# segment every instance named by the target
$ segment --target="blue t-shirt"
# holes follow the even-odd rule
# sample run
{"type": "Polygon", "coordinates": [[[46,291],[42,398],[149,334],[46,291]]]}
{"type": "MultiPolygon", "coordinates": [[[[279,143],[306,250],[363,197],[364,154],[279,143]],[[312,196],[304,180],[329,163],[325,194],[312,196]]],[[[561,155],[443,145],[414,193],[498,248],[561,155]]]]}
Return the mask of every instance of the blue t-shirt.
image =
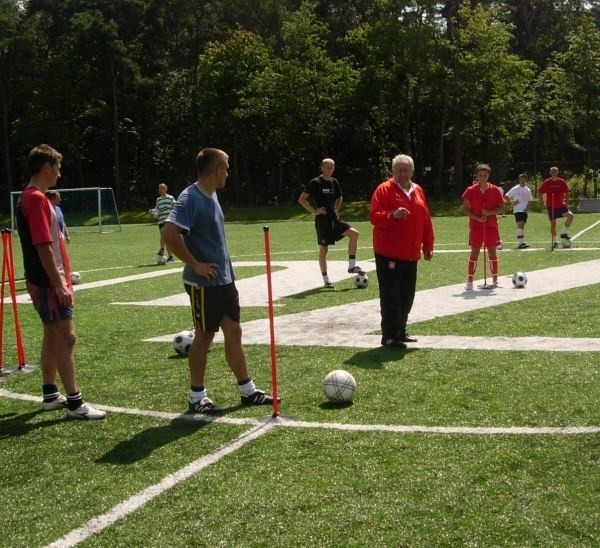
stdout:
{"type": "Polygon", "coordinates": [[[195,183],[185,189],[179,196],[167,220],[179,227],[182,232],[184,240],[191,254],[200,262],[218,264],[218,276],[210,280],[195,273],[188,265],[184,265],[183,276],[184,283],[189,285],[210,286],[217,286],[231,284],[235,279],[225,236],[223,213],[215,192],[211,197],[204,194],[195,183]]]}

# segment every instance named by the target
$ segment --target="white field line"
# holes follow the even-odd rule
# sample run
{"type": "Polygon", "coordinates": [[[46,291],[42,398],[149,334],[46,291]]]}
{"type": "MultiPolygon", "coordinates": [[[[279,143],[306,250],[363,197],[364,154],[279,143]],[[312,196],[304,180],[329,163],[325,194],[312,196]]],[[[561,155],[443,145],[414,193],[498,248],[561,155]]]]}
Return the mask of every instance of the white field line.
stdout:
{"type": "Polygon", "coordinates": [[[591,225],[583,229],[573,236],[572,235],[571,240],[575,240],[576,239],[599,224],[600,224],[600,220],[598,221],[597,221],[591,225]]]}
{"type": "Polygon", "coordinates": [[[76,529],[54,542],[48,545],[49,548],[64,548],[74,546],[105,529],[117,521],[136,511],[154,498],[158,496],[247,444],[268,432],[273,426],[272,422],[262,422],[230,442],[225,444],[215,451],[198,459],[177,471],[168,475],[158,483],[150,486],[117,505],[104,514],[94,517],[81,527],[76,529]]]}
{"type": "MultiPolygon", "coordinates": [[[[487,427],[465,426],[443,426],[352,424],[299,421],[289,417],[279,416],[271,425],[281,427],[327,429],[350,431],[405,433],[484,435],[559,435],[594,434],[600,433],[600,426],[562,427],[487,427]]],[[[131,408],[116,407],[97,404],[92,404],[97,408],[111,412],[170,420],[179,420],[209,422],[220,424],[257,426],[265,420],[252,418],[238,419],[223,417],[212,417],[204,415],[181,414],[131,408]]],[[[0,389],[0,397],[24,401],[40,402],[39,397],[26,394],[15,393],[4,389],[0,389]]]]}

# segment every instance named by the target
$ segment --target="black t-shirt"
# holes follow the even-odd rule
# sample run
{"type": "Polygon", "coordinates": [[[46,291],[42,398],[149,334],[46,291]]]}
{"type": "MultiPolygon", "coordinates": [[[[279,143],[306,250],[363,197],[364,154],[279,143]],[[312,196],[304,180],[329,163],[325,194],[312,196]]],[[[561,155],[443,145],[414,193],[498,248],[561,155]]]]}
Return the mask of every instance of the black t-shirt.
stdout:
{"type": "Polygon", "coordinates": [[[326,180],[320,176],[313,179],[305,186],[304,191],[308,194],[311,205],[316,208],[325,207],[329,216],[336,217],[335,210],[335,201],[342,196],[341,188],[337,179],[333,178],[330,180],[326,180]]]}

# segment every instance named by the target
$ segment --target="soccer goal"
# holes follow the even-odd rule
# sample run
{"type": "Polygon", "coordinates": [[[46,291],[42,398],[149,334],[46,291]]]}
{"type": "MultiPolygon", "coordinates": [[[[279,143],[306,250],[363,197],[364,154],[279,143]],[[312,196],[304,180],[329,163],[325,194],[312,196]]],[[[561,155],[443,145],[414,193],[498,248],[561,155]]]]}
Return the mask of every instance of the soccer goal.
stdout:
{"type": "MultiPolygon", "coordinates": [[[[89,188],[59,189],[51,189],[60,192],[61,198],[60,206],[64,215],[66,227],[70,230],[75,227],[79,231],[97,231],[101,233],[121,231],[121,226],[113,189],[109,187],[91,187],[89,188]]],[[[11,222],[13,231],[17,231],[16,220],[16,207],[22,192],[11,192],[11,222]]]]}

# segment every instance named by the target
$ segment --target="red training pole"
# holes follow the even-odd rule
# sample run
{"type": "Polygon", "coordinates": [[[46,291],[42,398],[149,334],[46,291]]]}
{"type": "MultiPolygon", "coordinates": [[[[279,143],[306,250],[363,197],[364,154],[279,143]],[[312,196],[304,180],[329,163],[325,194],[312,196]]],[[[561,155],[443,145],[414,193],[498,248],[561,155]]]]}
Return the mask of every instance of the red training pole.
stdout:
{"type": "Polygon", "coordinates": [[[16,287],[14,271],[14,266],[12,244],[12,235],[10,229],[5,229],[8,249],[8,277],[11,297],[14,321],[18,360],[18,370],[22,370],[26,363],[22,334],[18,314],[18,307],[16,297],[16,287]]]}
{"type": "Polygon", "coordinates": [[[279,410],[277,374],[277,364],[275,344],[274,322],[274,318],[271,277],[270,248],[269,226],[263,226],[264,236],[266,265],[267,279],[268,301],[270,336],[271,375],[273,404],[272,405],[274,418],[279,415],[279,410]]]}
{"type": "Polygon", "coordinates": [[[554,248],[554,244],[555,230],[554,224],[555,222],[554,215],[554,197],[552,193],[550,194],[551,214],[550,232],[551,234],[551,252],[554,248]],[[554,234],[553,232],[554,229],[554,234]]]}
{"type": "Polygon", "coordinates": [[[487,218],[483,225],[483,265],[484,283],[483,287],[485,290],[488,286],[487,281],[487,251],[486,234],[486,230],[487,218]]]}
{"type": "Polygon", "coordinates": [[[5,232],[2,230],[2,244],[3,248],[2,269],[2,276],[0,292],[0,376],[4,375],[3,366],[3,343],[4,321],[4,306],[5,284],[6,276],[7,254],[5,232]]]}

